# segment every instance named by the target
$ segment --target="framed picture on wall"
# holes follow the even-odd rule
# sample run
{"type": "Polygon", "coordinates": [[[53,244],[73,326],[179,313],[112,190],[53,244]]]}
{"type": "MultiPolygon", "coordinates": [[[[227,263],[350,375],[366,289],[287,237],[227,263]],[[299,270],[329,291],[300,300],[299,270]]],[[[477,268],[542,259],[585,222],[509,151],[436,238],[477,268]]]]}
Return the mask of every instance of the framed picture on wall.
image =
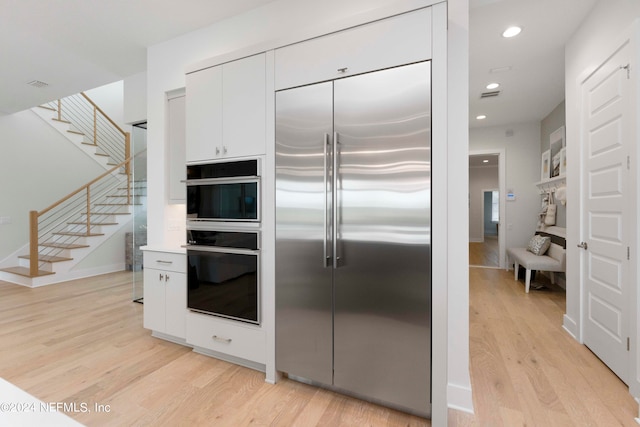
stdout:
{"type": "Polygon", "coordinates": [[[565,128],[563,125],[559,128],[550,135],[550,148],[551,166],[551,170],[550,177],[555,177],[560,175],[561,152],[565,147],[565,128]]]}
{"type": "Polygon", "coordinates": [[[551,150],[547,150],[541,154],[541,179],[542,181],[547,180],[552,176],[550,174],[551,170],[551,164],[550,166],[551,158],[551,150]]]}
{"type": "Polygon", "coordinates": [[[566,174],[566,147],[562,149],[560,153],[560,166],[559,175],[561,176],[565,176],[566,174]]]}

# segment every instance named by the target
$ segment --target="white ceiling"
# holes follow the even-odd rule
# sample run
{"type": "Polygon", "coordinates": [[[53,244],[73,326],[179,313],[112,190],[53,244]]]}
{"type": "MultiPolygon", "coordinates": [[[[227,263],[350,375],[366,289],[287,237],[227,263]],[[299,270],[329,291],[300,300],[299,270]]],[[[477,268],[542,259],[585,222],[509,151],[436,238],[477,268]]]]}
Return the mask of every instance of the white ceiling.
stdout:
{"type": "MultiPolygon", "coordinates": [[[[274,0],[118,0],[96,1],[60,0],[0,0],[0,82],[0,114],[17,112],[44,102],[116,81],[146,70],[146,47],[162,42],[226,18],[269,3],[274,0]],[[45,88],[35,88],[26,84],[34,80],[48,83],[45,88]]],[[[597,0],[470,0],[470,126],[486,126],[542,120],[564,97],[564,43],[597,0]],[[488,82],[497,81],[502,84],[500,97],[480,101],[479,97],[488,82]],[[524,26],[523,34],[513,39],[503,39],[500,32],[511,23],[524,26]],[[512,71],[490,75],[490,68],[512,66],[512,71]],[[474,119],[480,113],[489,117],[480,123],[474,119]]]]}
{"type": "Polygon", "coordinates": [[[550,113],[564,98],[564,45],[594,5],[597,0],[470,0],[470,89],[470,127],[481,127],[540,121],[550,113]],[[494,98],[480,99],[481,92],[488,92],[486,85],[493,82],[501,83],[500,95],[494,98]],[[522,34],[510,39],[501,37],[502,31],[513,24],[523,28],[522,34]],[[511,67],[510,71],[492,73],[490,69],[511,67]],[[482,113],[488,117],[480,122],[475,118],[482,113]]]}
{"type": "Polygon", "coordinates": [[[269,3],[274,0],[105,0],[101,1],[57,0],[0,0],[0,104],[0,114],[17,112],[48,101],[124,79],[146,69],[146,47],[168,40],[226,18],[269,3]],[[34,80],[49,84],[44,88],[35,88],[26,84],[34,80]]]}

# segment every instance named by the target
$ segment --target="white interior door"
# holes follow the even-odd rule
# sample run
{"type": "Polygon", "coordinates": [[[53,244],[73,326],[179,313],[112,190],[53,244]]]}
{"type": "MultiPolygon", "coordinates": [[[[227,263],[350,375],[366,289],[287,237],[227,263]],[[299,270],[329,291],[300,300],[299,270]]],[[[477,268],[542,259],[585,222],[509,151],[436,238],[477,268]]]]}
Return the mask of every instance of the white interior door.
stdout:
{"type": "Polygon", "coordinates": [[[630,270],[629,249],[634,228],[632,218],[633,209],[631,203],[634,199],[630,179],[630,146],[633,142],[633,120],[631,106],[630,76],[628,65],[630,61],[630,47],[628,43],[619,49],[593,74],[582,85],[582,147],[583,163],[582,186],[583,214],[582,221],[583,252],[581,259],[584,306],[584,343],[624,381],[628,383],[629,363],[628,348],[629,326],[630,270]]]}

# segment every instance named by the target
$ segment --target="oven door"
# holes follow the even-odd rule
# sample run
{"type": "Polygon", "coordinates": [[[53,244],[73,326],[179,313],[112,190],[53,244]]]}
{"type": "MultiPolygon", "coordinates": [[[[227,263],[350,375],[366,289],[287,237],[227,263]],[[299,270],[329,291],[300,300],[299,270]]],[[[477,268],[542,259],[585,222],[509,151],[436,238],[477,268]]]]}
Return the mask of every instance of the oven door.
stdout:
{"type": "Polygon", "coordinates": [[[187,305],[190,310],[260,325],[260,293],[259,250],[197,246],[187,246],[188,270],[188,286],[187,305]]]}
{"type": "Polygon", "coordinates": [[[218,179],[187,180],[187,219],[191,221],[237,221],[260,222],[260,177],[252,178],[218,179]]]}

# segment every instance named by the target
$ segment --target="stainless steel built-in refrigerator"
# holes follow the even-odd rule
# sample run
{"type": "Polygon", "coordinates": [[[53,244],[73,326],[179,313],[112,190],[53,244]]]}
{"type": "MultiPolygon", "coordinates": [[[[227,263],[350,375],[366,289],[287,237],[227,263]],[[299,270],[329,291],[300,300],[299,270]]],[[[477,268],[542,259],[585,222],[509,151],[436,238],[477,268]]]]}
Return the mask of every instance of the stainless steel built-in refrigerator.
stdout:
{"type": "Polygon", "coordinates": [[[431,405],[431,88],[430,62],[425,62],[279,91],[276,95],[276,368],[292,377],[325,385],[361,397],[424,415],[430,415],[431,405]]]}

